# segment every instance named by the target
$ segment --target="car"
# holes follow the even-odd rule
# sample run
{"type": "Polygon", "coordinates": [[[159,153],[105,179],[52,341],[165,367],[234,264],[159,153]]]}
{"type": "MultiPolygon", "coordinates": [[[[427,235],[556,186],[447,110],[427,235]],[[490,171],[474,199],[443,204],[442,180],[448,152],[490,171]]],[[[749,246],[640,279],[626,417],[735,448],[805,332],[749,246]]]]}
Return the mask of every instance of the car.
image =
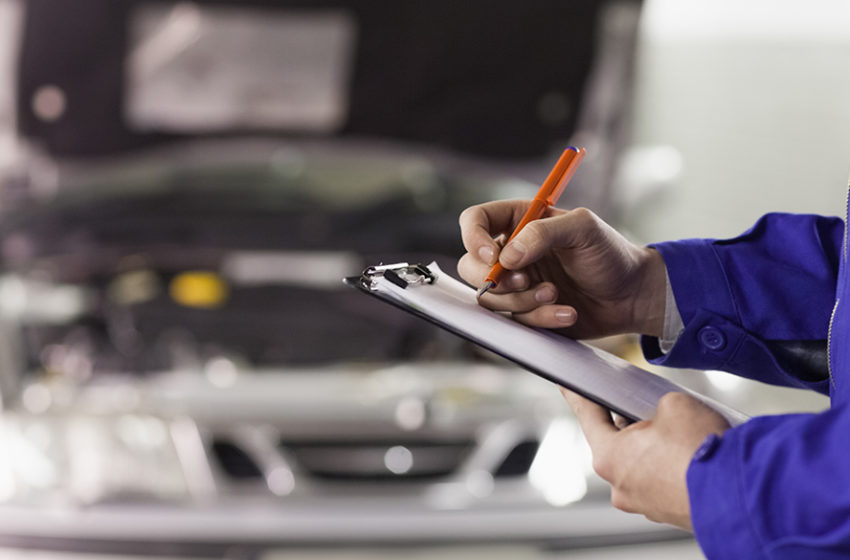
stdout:
{"type": "Polygon", "coordinates": [[[554,386],[493,355],[345,287],[340,280],[380,262],[436,262],[449,272],[462,252],[456,215],[468,205],[497,198],[530,197],[549,166],[548,153],[569,140],[592,151],[561,203],[589,206],[608,219],[615,212],[610,190],[625,141],[640,1],[553,2],[520,10],[453,2],[423,4],[342,0],[308,6],[292,0],[175,2],[33,0],[8,5],[6,56],[14,113],[0,117],[23,161],[1,162],[0,192],[0,558],[85,558],[194,557],[247,558],[552,557],[700,556],[689,534],[612,508],[607,486],[591,472],[589,449],[554,386]]]}
{"type": "Polygon", "coordinates": [[[456,221],[461,208],[493,196],[530,196],[537,188],[531,183],[416,152],[258,141],[192,144],[88,168],[61,169],[62,188],[46,201],[28,201],[0,219],[0,305],[4,310],[4,345],[16,349],[17,362],[8,355],[4,383],[5,412],[0,420],[0,542],[81,552],[213,554],[224,557],[235,549],[254,557],[295,547],[413,547],[517,545],[533,551],[689,539],[686,533],[613,509],[607,486],[593,474],[588,447],[555,386],[416,318],[363,296],[341,280],[383,259],[442,262],[449,271],[462,251],[456,221]]]}

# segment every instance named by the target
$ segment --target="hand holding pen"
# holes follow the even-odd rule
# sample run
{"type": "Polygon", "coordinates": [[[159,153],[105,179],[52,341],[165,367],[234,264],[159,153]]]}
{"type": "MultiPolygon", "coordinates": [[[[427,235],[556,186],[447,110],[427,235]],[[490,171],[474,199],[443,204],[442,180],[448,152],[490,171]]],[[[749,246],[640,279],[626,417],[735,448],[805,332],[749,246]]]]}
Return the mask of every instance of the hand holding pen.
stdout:
{"type": "Polygon", "coordinates": [[[565,335],[577,338],[589,338],[625,332],[660,335],[663,328],[665,292],[665,268],[660,256],[655,250],[632,243],[586,208],[564,210],[551,207],[551,203],[563,190],[583,151],[569,147],[537,194],[542,203],[525,200],[495,201],[467,208],[461,215],[460,222],[463,242],[467,252],[458,262],[458,272],[463,279],[474,286],[482,287],[479,304],[495,310],[510,312],[516,320],[534,326],[558,329],[565,335]],[[495,239],[509,236],[503,249],[495,239]]]}
{"type": "MultiPolygon", "coordinates": [[[[586,154],[585,148],[577,148],[570,146],[563,153],[542,185],[518,224],[508,239],[508,243],[513,240],[522,229],[532,221],[542,218],[548,208],[555,205],[586,154]]],[[[497,261],[493,266],[484,283],[476,294],[479,298],[490,289],[497,285],[504,273],[504,269],[501,263],[497,261]]]]}

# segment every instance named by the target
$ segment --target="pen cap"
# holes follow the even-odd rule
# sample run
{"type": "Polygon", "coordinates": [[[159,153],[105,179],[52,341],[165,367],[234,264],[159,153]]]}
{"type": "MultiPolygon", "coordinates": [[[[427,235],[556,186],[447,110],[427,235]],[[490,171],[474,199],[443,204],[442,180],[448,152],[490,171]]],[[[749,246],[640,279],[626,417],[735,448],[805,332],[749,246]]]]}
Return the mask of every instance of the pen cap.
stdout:
{"type": "Polygon", "coordinates": [[[571,146],[566,148],[546,179],[541,189],[542,197],[549,206],[555,205],[569,182],[575,173],[586,152],[585,148],[578,148],[571,146]]]}

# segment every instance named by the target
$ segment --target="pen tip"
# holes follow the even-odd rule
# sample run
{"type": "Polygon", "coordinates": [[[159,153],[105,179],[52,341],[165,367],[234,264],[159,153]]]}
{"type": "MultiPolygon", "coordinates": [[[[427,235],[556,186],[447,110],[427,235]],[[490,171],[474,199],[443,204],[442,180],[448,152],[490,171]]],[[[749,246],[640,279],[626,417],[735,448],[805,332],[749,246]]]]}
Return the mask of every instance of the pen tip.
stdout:
{"type": "Polygon", "coordinates": [[[488,281],[477,291],[476,296],[477,298],[481,298],[483,295],[485,293],[490,289],[496,285],[493,281],[488,281]]]}

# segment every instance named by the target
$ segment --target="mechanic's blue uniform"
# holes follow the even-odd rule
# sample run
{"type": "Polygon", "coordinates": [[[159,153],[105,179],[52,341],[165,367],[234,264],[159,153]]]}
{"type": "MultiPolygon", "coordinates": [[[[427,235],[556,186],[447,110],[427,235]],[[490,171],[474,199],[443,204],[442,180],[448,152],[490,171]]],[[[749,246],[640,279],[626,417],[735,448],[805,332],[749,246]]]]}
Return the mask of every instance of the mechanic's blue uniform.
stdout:
{"type": "Polygon", "coordinates": [[[643,338],[644,353],[655,363],[671,366],[724,370],[772,384],[808,388],[831,396],[831,409],[819,414],[793,414],[759,417],[727,431],[722,437],[710,436],[695,454],[687,473],[693,525],[698,541],[709,559],[825,559],[850,557],[850,294],[845,227],[841,219],[810,215],[768,214],[742,236],[729,240],[686,240],[655,245],[666,263],[675,299],[686,328],[668,355],[661,355],[656,339],[643,338]]]}

